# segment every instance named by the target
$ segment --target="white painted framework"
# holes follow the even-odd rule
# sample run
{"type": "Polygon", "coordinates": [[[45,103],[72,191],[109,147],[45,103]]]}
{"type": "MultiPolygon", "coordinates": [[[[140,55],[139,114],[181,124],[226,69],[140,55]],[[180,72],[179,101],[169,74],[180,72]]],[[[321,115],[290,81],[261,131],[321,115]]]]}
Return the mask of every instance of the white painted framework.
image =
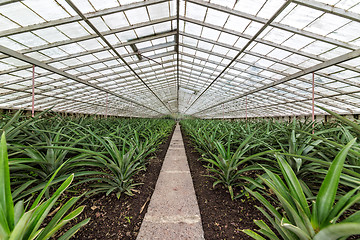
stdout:
{"type": "MultiPolygon", "coordinates": [[[[354,0],[145,0],[0,0],[0,108],[13,108],[32,109],[32,83],[33,65],[35,65],[35,110],[39,111],[51,108],[56,111],[139,117],[157,117],[174,113],[186,114],[204,118],[231,118],[312,115],[312,73],[315,73],[315,103],[342,114],[360,114],[360,0],[354,0]]],[[[315,107],[315,114],[323,114],[321,110],[315,107]]]]}

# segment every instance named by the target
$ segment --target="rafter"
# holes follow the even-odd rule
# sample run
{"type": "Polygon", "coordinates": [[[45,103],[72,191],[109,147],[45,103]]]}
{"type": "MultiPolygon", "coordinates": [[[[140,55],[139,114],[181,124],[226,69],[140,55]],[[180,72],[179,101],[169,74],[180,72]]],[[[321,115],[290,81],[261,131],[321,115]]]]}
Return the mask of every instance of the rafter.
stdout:
{"type": "MultiPolygon", "coordinates": [[[[86,66],[90,66],[97,63],[100,63],[116,59],[116,57],[109,57],[111,58],[102,59],[102,61],[101,62],[97,61],[89,62],[71,66],[67,68],[61,69],[62,71],[67,72],[67,71],[86,66]]],[[[23,78],[17,80],[0,84],[0,87],[15,84],[19,84],[19,83],[31,80],[31,78],[23,78]]],[[[73,76],[80,77],[84,75],[91,74],[108,69],[108,67],[107,66],[102,68],[91,71],[84,73],[76,74],[73,76]]],[[[44,83],[37,83],[36,82],[35,87],[43,86],[42,85],[46,84],[46,85],[60,81],[62,81],[68,79],[64,77],[64,78],[55,79],[44,83]]],[[[163,53],[151,56],[154,59],[173,55],[176,53],[174,52],[165,52],[167,53],[163,53]]],[[[50,72],[47,72],[49,73],[41,73],[36,75],[37,78],[40,78],[48,76],[54,73],[50,72]]],[[[128,73],[127,69],[122,71],[115,71],[114,74],[121,74],[128,73]]],[[[145,60],[129,62],[129,64],[137,64],[148,60],[143,59],[145,60]]],[[[102,74],[101,78],[114,75],[112,74],[102,74]]],[[[142,68],[152,67],[155,64],[148,64],[150,65],[142,66],[142,68]]],[[[90,82],[94,80],[98,79],[98,77],[94,78],[90,78],[86,80],[90,82]]],[[[166,61],[162,64],[166,64],[172,62],[172,60],[168,60],[170,61],[166,61]]],[[[114,81],[114,79],[111,79],[104,81],[105,83],[109,81],[114,81]]],[[[119,67],[122,65],[116,65],[112,67],[119,67]]],[[[130,75],[126,75],[122,77],[128,77],[132,75],[130,75]]],[[[140,69],[140,67],[136,68],[134,69],[140,69]]]]}
{"type": "Polygon", "coordinates": [[[128,101],[158,113],[161,113],[156,110],[130,99],[124,97],[120,95],[109,91],[103,88],[96,85],[90,83],[72,75],[53,67],[43,63],[33,58],[24,55],[10,49],[2,46],[0,44],[0,52],[13,57],[20,60],[40,67],[47,70],[78,82],[96,89],[107,93],[115,96],[126,101],[128,101]]]}
{"type": "Polygon", "coordinates": [[[294,0],[294,3],[301,5],[318,10],[328,13],[329,13],[348,19],[353,21],[360,22],[360,14],[355,13],[350,11],[347,11],[343,9],[335,7],[331,5],[326,4],[319,2],[311,0],[294,0]]]}
{"type": "MultiPolygon", "coordinates": [[[[51,95],[45,92],[43,93],[38,93],[37,91],[36,95],[42,97],[52,98],[57,99],[63,101],[62,103],[70,102],[74,102],[76,104],[86,104],[92,106],[102,107],[105,105],[102,103],[97,103],[89,99],[89,102],[87,102],[80,100],[77,97],[76,99],[69,97],[58,97],[55,95],[51,95]]],[[[7,87],[4,87],[4,89],[16,92],[19,92],[27,94],[29,97],[29,99],[31,95],[31,91],[29,89],[27,90],[15,89],[7,87]]],[[[23,95],[21,98],[16,97],[16,98],[6,100],[9,102],[25,98],[24,97],[23,95]]],[[[19,104],[24,104],[30,101],[24,101],[19,104]]],[[[44,109],[38,109],[37,107],[37,110],[46,110],[44,109]]],[[[50,106],[53,106],[53,104],[50,104],[50,106]]],[[[2,102],[7,102],[5,101],[4,101],[2,102]]],[[[123,103],[126,104],[126,103],[127,102],[123,103]]]]}
{"type": "MultiPolygon", "coordinates": [[[[298,86],[291,86],[291,85],[287,83],[283,83],[284,87],[276,86],[273,88],[278,89],[292,94],[299,97],[306,98],[307,96],[294,91],[289,90],[290,86],[291,87],[301,90],[308,93],[308,89],[298,86]]],[[[341,99],[334,97],[334,100],[340,102],[359,107],[355,104],[345,102],[341,99]]],[[[331,89],[332,91],[337,92],[341,95],[348,95],[348,93],[341,91],[337,89],[331,89]]],[[[273,82],[277,81],[276,80],[271,78],[262,76],[260,75],[264,80],[269,80],[273,82]]],[[[251,72],[250,71],[242,70],[244,72],[255,77],[258,76],[251,72]]],[[[203,67],[212,71],[219,71],[215,69],[210,67],[204,66],[203,67]]],[[[320,92],[316,92],[316,94],[321,96],[322,97],[327,97],[326,95],[320,92]]],[[[237,74],[227,73],[228,76],[237,77],[237,74]]],[[[235,89],[236,85],[231,85],[231,86],[234,90],[234,95],[238,91],[235,89]]],[[[246,83],[242,83],[242,86],[252,87],[251,85],[246,83]]],[[[189,61],[183,60],[181,61],[190,64],[194,64],[189,61]]],[[[305,79],[307,78],[301,78],[302,81],[307,80],[305,81],[310,82],[310,80],[305,79]]],[[[356,95],[351,95],[352,97],[357,98],[359,99],[360,97],[356,95]]],[[[228,80],[230,81],[234,81],[230,78],[225,78],[225,76],[223,78],[228,80]]],[[[316,86],[325,87],[323,86],[316,82],[316,86]]],[[[231,68],[235,70],[237,69],[235,68],[231,68]]],[[[199,76],[196,73],[195,76],[199,76]]],[[[249,77],[247,80],[251,80],[249,77]]],[[[337,104],[336,107],[340,107],[337,104]]],[[[360,92],[360,88],[359,91],[357,92],[360,92]]],[[[184,66],[181,67],[184,68],[184,66]]],[[[186,72],[188,71],[183,71],[186,72]]],[[[190,74],[193,75],[195,74],[190,74]]]]}
{"type": "MultiPolygon", "coordinates": [[[[270,22],[269,26],[279,29],[296,34],[307,37],[324,42],[335,45],[336,46],[341,47],[352,50],[356,50],[357,46],[334,39],[327,37],[311,32],[295,28],[288,25],[283,24],[276,22],[270,22]]],[[[267,21],[267,19],[259,17],[243,12],[235,10],[212,3],[205,2],[201,0],[187,0],[187,1],[201,6],[209,8],[229,14],[235,16],[243,18],[260,23],[265,24],[267,21]]],[[[295,0],[292,2],[300,2],[295,0]]],[[[303,2],[308,2],[307,0],[303,2]]],[[[358,17],[360,20],[360,15],[358,17]]]]}
{"type": "MultiPolygon", "coordinates": [[[[250,51],[244,51],[245,54],[247,54],[258,57],[261,59],[264,59],[290,67],[296,69],[300,70],[304,70],[305,68],[299,66],[286,61],[282,61],[278,59],[274,58],[254,52],[250,51]]],[[[182,32],[181,31],[181,35],[184,36],[192,38],[198,40],[206,42],[219,46],[236,51],[240,51],[240,48],[235,47],[228,44],[222,43],[202,37],[199,37],[195,35],[182,32]]],[[[322,73],[317,73],[317,75],[347,84],[351,86],[360,87],[360,83],[353,82],[348,80],[322,73]]],[[[246,63],[245,61],[238,61],[240,60],[236,61],[250,66],[255,66],[258,68],[269,71],[279,74],[283,74],[283,73],[273,70],[274,69],[264,67],[250,63],[246,63]]],[[[204,52],[218,56],[222,58],[230,59],[232,59],[228,57],[223,55],[212,52],[212,53],[208,51],[204,51],[204,52]]],[[[186,47],[198,50],[203,51],[203,49],[192,47],[193,46],[183,44],[182,46],[186,46],[186,47]]],[[[213,64],[219,64],[217,63],[213,62],[215,63],[213,64]]]]}
{"type": "Polygon", "coordinates": [[[252,42],[254,42],[261,33],[269,26],[271,22],[273,22],[278,15],[293,1],[291,0],[287,0],[273,15],[250,39],[242,48],[237,54],[228,64],[215,78],[205,89],[205,90],[201,92],[198,96],[190,105],[185,111],[185,113],[192,107],[213,84],[217,81],[219,77],[225,73],[225,72],[242,53],[242,52],[250,46],[252,42]]]}
{"type": "MultiPolygon", "coordinates": [[[[341,102],[354,107],[360,107],[356,104],[347,102],[336,97],[345,95],[343,93],[335,94],[332,96],[328,96],[322,93],[316,92],[316,95],[320,95],[318,99],[327,98],[332,98],[334,102],[330,103],[327,104],[327,105],[338,108],[341,107],[338,105],[334,103],[339,102],[341,102]]],[[[289,85],[288,86],[285,82],[283,87],[277,86],[273,88],[275,89],[269,92],[275,92],[279,90],[288,93],[301,98],[302,99],[298,99],[294,101],[296,102],[301,102],[308,98],[308,95],[302,95],[295,91],[292,91],[287,88],[293,87],[289,85]]],[[[264,100],[265,98],[269,100],[277,102],[276,101],[276,99],[272,96],[269,95],[269,93],[264,93],[260,99],[264,100]]],[[[285,96],[282,96],[278,94],[277,95],[278,98],[289,99],[285,96]]],[[[217,95],[212,95],[214,99],[221,97],[221,94],[217,95]]],[[[352,94],[360,92],[360,90],[352,92],[352,94]]],[[[186,73],[190,73],[184,70],[182,72],[186,73]]],[[[234,96],[236,92],[234,88],[234,96]]],[[[221,91],[221,88],[217,90],[221,91]]],[[[306,109],[310,109],[310,105],[309,107],[306,109]]],[[[210,100],[209,98],[208,101],[210,100]]]]}
{"type": "MultiPolygon", "coordinates": [[[[329,60],[322,57],[319,57],[314,54],[308,53],[279,44],[267,40],[261,39],[255,39],[254,42],[260,43],[278,49],[286,51],[290,53],[305,57],[311,59],[322,62],[329,60]]],[[[246,39],[251,39],[250,35],[245,34],[232,30],[217,26],[217,25],[207,23],[186,17],[181,17],[181,20],[192,23],[198,25],[210,28],[218,31],[223,32],[239,37],[246,39]]],[[[337,64],[337,66],[356,72],[360,73],[360,69],[346,64],[337,64]]]]}
{"type": "MultiPolygon", "coordinates": [[[[308,97],[308,98],[301,100],[291,100],[283,102],[271,104],[264,104],[259,106],[249,107],[247,108],[248,110],[261,109],[278,106],[280,106],[284,107],[284,105],[291,104],[295,104],[298,106],[303,106],[304,103],[309,102],[307,106],[311,106],[311,103],[312,97],[308,97]],[[298,104],[301,103],[300,105],[298,104]]],[[[337,96],[339,96],[342,94],[331,94],[333,95],[315,97],[316,102],[325,103],[321,100],[333,98],[337,96]]],[[[239,108],[241,109],[232,110],[234,111],[238,111],[245,110],[245,108],[239,108]]],[[[335,105],[332,107],[338,108],[340,109],[341,107],[335,105]]],[[[326,105],[331,105],[331,103],[327,102],[326,101],[326,105]]],[[[310,108],[311,107],[307,108],[308,112],[310,112],[310,108]]],[[[228,113],[233,112],[231,111],[230,111],[226,113],[228,113]]],[[[220,107],[220,106],[221,105],[217,106],[220,107]]]]}
{"type": "MultiPolygon", "coordinates": [[[[25,49],[18,52],[25,54],[33,52],[36,52],[44,50],[55,47],[58,47],[70,44],[77,43],[88,40],[99,38],[98,34],[92,34],[80,37],[61,41],[52,43],[31,48],[25,49]]],[[[171,21],[175,19],[175,17],[169,17],[137,24],[107,31],[100,33],[104,36],[106,36],[119,33],[124,32],[138,28],[159,24],[171,21]]],[[[161,37],[165,37],[175,35],[176,31],[171,31],[144,37],[139,39],[135,39],[130,41],[113,45],[114,48],[124,47],[129,45],[160,38],[161,37]]],[[[109,46],[100,48],[102,51],[107,50],[112,50],[109,46]]],[[[93,49],[90,51],[83,51],[88,53],[95,53],[93,49]]],[[[0,60],[7,57],[4,55],[0,55],[0,60]]]]}
{"type": "MultiPolygon", "coordinates": [[[[56,26],[77,22],[82,20],[80,16],[74,16],[70,17],[41,23],[13,29],[7,30],[0,32],[0,37],[5,37],[10,35],[33,31],[56,26]]],[[[85,14],[83,15],[88,19],[90,19],[103,16],[121,12],[138,8],[144,7],[169,1],[170,0],[148,0],[144,1],[112,8],[102,10],[91,13],[85,14]]]]}
{"type": "Polygon", "coordinates": [[[168,107],[160,98],[150,87],[126,61],[114,47],[102,34],[89,20],[77,7],[71,0],[65,0],[73,9],[92,29],[110,48],[118,57],[130,70],[144,85],[158,100],[171,114],[171,111],[168,107]]]}
{"type": "Polygon", "coordinates": [[[238,99],[252,94],[263,90],[280,84],[297,78],[301,77],[305,75],[325,68],[333,65],[340,64],[340,63],[360,56],[360,49],[340,56],[319,64],[296,73],[281,79],[276,82],[271,83],[247,92],[238,96],[214,105],[207,108],[203,110],[199,111],[200,112],[208,110],[216,106],[218,106],[225,103],[233,101],[238,99]]]}
{"type": "MultiPolygon", "coordinates": [[[[116,7],[101,10],[87,9],[73,0],[54,1],[56,8],[64,14],[62,19],[48,20],[43,10],[20,0],[0,0],[0,8],[4,9],[3,18],[14,23],[3,27],[4,31],[0,31],[0,79],[0,92],[1,106],[12,108],[22,107],[27,109],[31,108],[32,66],[37,65],[35,84],[36,111],[54,106],[54,111],[79,112],[86,114],[102,114],[106,97],[109,93],[109,114],[128,116],[144,116],[155,117],[170,113],[184,113],[203,118],[213,117],[218,118],[235,116],[245,117],[245,96],[248,117],[263,116],[308,115],[311,109],[311,93],[312,79],[310,75],[313,70],[319,79],[315,79],[315,99],[318,104],[340,112],[354,113],[360,109],[360,83],[356,80],[360,75],[360,67],[358,63],[360,57],[359,38],[355,28],[360,22],[360,14],[354,11],[360,4],[354,2],[346,5],[339,2],[332,5],[316,0],[286,0],[281,3],[264,2],[255,8],[259,11],[251,13],[233,3],[231,7],[220,1],[188,0],[158,0],[136,1],[132,4],[122,5],[120,0],[116,7]],[[9,7],[21,7],[21,12],[38,15],[34,21],[42,23],[27,26],[23,18],[14,12],[8,12],[9,7]],[[58,39],[41,35],[54,31],[67,37],[58,39]],[[339,20],[332,26],[326,26],[320,31],[315,30],[332,19],[339,20]],[[78,35],[69,28],[72,24],[86,32],[78,35]],[[235,18],[245,22],[244,27],[237,28],[235,18]],[[315,12],[316,17],[299,10],[315,12]],[[115,21],[117,16],[127,18],[119,21],[115,21]],[[77,46],[74,50],[68,51],[70,46],[77,46]],[[219,21],[209,18],[219,16],[219,21]]],[[[323,113],[317,108],[317,114],[323,113]]]]}
{"type": "MultiPolygon", "coordinates": [[[[239,72],[243,72],[253,76],[254,77],[260,77],[264,80],[269,80],[273,82],[277,81],[277,79],[273,79],[265,76],[259,75],[257,75],[252,72],[247,70],[243,70],[232,66],[230,69],[235,70],[239,72]]],[[[252,64],[244,61],[237,60],[239,61],[236,61],[250,66],[254,66],[260,69],[266,70],[277,74],[282,75],[286,77],[291,75],[268,68],[256,65],[250,65],[252,64]]],[[[342,91],[338,89],[333,89],[323,84],[316,82],[316,86],[320,87],[346,95],[347,93],[342,91]]],[[[208,60],[198,57],[183,53],[184,56],[192,57],[195,59],[201,60],[202,61],[206,61],[214,64],[218,64],[220,66],[227,66],[224,64],[218,63],[214,61],[208,60]]],[[[311,83],[310,79],[305,78],[296,78],[302,82],[311,83]]],[[[296,88],[304,91],[308,91],[308,89],[303,88],[299,86],[289,86],[290,87],[296,88]]],[[[204,66],[200,66],[207,69],[208,69],[212,71],[220,71],[218,70],[204,66]]],[[[223,79],[226,79],[230,81],[238,81],[233,79],[225,77],[224,75],[223,79]]],[[[226,74],[229,76],[238,77],[237,75],[229,73],[226,74]]],[[[250,87],[252,87],[252,86],[245,83],[240,83],[243,85],[250,87]]],[[[239,77],[244,79],[245,80],[253,80],[250,78],[239,77]]],[[[200,51],[206,51],[204,50],[199,48],[195,48],[200,51]]],[[[196,66],[196,65],[197,64],[188,62],[188,63],[193,65],[196,66]]],[[[226,58],[225,57],[227,56],[220,55],[218,56],[226,58]]],[[[355,98],[360,98],[359,96],[354,95],[355,98]]],[[[185,59],[181,61],[185,62],[185,59]]],[[[202,81],[204,81],[209,78],[207,78],[202,81]]],[[[317,93],[320,94],[321,96],[321,93],[317,93]]],[[[300,69],[303,70],[305,69],[300,69]]]]}

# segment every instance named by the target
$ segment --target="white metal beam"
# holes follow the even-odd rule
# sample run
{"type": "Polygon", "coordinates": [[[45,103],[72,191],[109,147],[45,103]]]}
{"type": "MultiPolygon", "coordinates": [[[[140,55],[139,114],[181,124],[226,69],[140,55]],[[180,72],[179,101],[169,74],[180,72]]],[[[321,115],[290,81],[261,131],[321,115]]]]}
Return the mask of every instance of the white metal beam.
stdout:
{"type": "MultiPolygon", "coordinates": [[[[34,31],[37,30],[61,25],[76,22],[82,20],[80,16],[74,16],[70,17],[57,20],[50,21],[38,24],[31,25],[23,27],[2,31],[0,33],[0,37],[3,37],[15,34],[34,31]]],[[[168,2],[170,0],[146,0],[148,1],[143,1],[112,8],[102,10],[90,13],[84,14],[86,18],[90,19],[103,16],[121,12],[134,9],[148,6],[164,2],[168,2]]]]}
{"type": "Polygon", "coordinates": [[[338,8],[331,5],[316,1],[310,0],[294,0],[294,3],[301,5],[318,10],[328,13],[329,13],[348,19],[353,21],[360,22],[360,14],[354,13],[356,12],[347,11],[344,9],[338,8]]]}
{"type": "Polygon", "coordinates": [[[272,16],[270,19],[268,19],[266,23],[262,25],[262,26],[250,39],[242,48],[237,54],[228,64],[220,73],[220,74],[216,76],[214,80],[206,87],[204,91],[201,92],[198,96],[190,105],[185,111],[184,113],[186,113],[202,96],[218,79],[220,76],[224,74],[226,70],[230,67],[241,54],[246,49],[251,45],[251,43],[255,41],[258,37],[275,19],[292,1],[293,0],[287,0],[272,16]]]}
{"type": "MultiPolygon", "coordinates": [[[[314,54],[308,53],[301,51],[299,51],[290,47],[285,46],[267,40],[261,39],[255,39],[254,42],[261,43],[265,45],[269,46],[289,52],[295,54],[315,60],[323,62],[328,60],[321,57],[319,57],[314,54]]],[[[198,25],[210,28],[218,31],[227,33],[236,36],[247,39],[251,39],[251,36],[243,33],[232,30],[227,29],[213,24],[205,23],[201,21],[193,19],[186,17],[180,17],[180,19],[186,22],[189,22],[198,25]]],[[[353,71],[360,73],[360,69],[351,66],[346,64],[338,64],[338,66],[353,71]]]]}
{"type": "MultiPolygon", "coordinates": [[[[314,33],[308,31],[302,30],[283,24],[277,22],[273,22],[268,25],[270,26],[296,34],[307,37],[324,42],[348,49],[352,50],[356,50],[357,46],[334,39],[327,37],[314,33]]],[[[245,18],[249,20],[264,24],[267,22],[267,19],[259,17],[243,12],[235,10],[216,4],[207,2],[200,0],[186,0],[186,1],[205,7],[209,8],[226,13],[239,17],[245,18]]],[[[294,0],[295,3],[299,1],[294,0]]],[[[303,2],[309,2],[308,0],[303,2]]],[[[358,17],[360,18],[360,14],[358,17]]]]}
{"type": "Polygon", "coordinates": [[[301,71],[286,77],[276,82],[271,83],[247,92],[236,97],[219,103],[198,112],[200,112],[205,111],[225,103],[233,101],[238,99],[252,94],[266,89],[280,84],[297,78],[301,77],[305,75],[325,68],[334,65],[338,64],[343,62],[360,56],[360,49],[357,50],[346,54],[345,54],[327,61],[301,71]]]}
{"type": "Polygon", "coordinates": [[[81,18],[81,19],[85,21],[90,28],[103,40],[118,57],[143,84],[158,100],[171,114],[171,110],[168,107],[162,100],[150,87],[138,74],[125,60],[109,41],[105,38],[102,34],[89,20],[77,7],[71,0],[65,0],[81,18]]]}
{"type": "Polygon", "coordinates": [[[156,110],[144,105],[130,99],[124,97],[120,95],[109,91],[103,88],[96,85],[90,83],[72,75],[53,67],[43,63],[33,58],[26,56],[15,51],[0,45],[0,52],[13,57],[22,61],[29,63],[47,70],[73,80],[75,81],[94,88],[104,92],[106,92],[117,97],[126,101],[128,101],[153,111],[160,113],[160,112],[156,110]]]}

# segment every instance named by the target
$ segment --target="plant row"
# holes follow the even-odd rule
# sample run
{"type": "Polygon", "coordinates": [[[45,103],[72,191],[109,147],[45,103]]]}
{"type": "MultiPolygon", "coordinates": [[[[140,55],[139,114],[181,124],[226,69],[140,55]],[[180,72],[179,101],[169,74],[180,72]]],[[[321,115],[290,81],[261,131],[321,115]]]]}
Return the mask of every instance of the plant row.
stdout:
{"type": "MultiPolygon", "coordinates": [[[[54,208],[59,197],[66,189],[71,188],[76,191],[77,187],[86,184],[89,191],[81,195],[90,196],[103,193],[107,195],[114,194],[119,198],[122,194],[133,195],[136,190],[136,185],[143,184],[135,180],[138,173],[145,170],[148,160],[172,131],[174,121],[157,119],[133,119],[84,117],[78,118],[62,117],[56,114],[47,112],[41,113],[33,118],[23,115],[20,111],[13,115],[3,115],[0,121],[0,127],[4,132],[1,146],[0,185],[8,190],[0,193],[0,239],[47,239],[54,235],[61,227],[82,212],[83,206],[74,210],[75,203],[80,197],[72,198],[55,211],[55,215],[45,228],[40,227],[50,210],[54,208]],[[71,209],[73,211],[65,216],[71,209]]],[[[87,219],[75,226],[62,236],[61,239],[68,239],[82,226],[90,220],[87,219]]]]}
{"type": "Polygon", "coordinates": [[[360,211],[355,210],[360,198],[360,142],[356,139],[360,133],[360,125],[328,110],[324,109],[335,116],[339,120],[331,123],[302,121],[282,122],[269,120],[251,121],[185,120],[181,122],[182,126],[191,139],[195,147],[202,155],[201,159],[209,172],[209,177],[214,179],[214,186],[221,184],[227,189],[232,199],[240,198],[247,192],[260,201],[264,205],[257,208],[265,215],[267,222],[259,220],[254,221],[260,230],[244,230],[244,232],[255,239],[284,239],[288,240],[307,239],[345,239],[351,235],[360,234],[360,211]]]}

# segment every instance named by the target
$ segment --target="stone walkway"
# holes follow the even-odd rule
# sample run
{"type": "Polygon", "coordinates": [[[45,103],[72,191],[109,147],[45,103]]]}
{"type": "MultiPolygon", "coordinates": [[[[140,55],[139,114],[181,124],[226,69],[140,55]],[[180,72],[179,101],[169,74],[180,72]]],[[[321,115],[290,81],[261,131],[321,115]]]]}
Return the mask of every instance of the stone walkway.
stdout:
{"type": "Polygon", "coordinates": [[[137,240],[151,240],[155,239],[170,240],[177,240],[190,239],[199,240],[204,239],[199,209],[187,160],[182,137],[179,125],[177,124],[159,176],[154,192],[150,201],[149,207],[141,226],[137,240]]]}

